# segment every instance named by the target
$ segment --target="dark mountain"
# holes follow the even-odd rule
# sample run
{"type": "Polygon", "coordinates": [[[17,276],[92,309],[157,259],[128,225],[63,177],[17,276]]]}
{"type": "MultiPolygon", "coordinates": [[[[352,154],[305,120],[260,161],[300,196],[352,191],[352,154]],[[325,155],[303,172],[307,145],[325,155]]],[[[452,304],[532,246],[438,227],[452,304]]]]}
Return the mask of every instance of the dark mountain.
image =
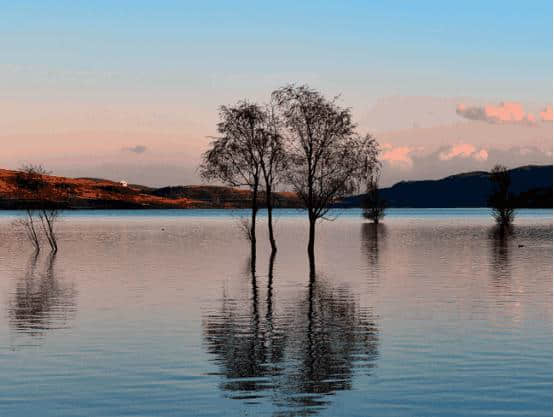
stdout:
{"type": "MultiPolygon", "coordinates": [[[[412,207],[416,208],[435,207],[486,207],[491,190],[491,184],[488,172],[479,171],[454,175],[438,180],[402,181],[388,188],[380,189],[381,196],[387,201],[387,207],[412,207]]],[[[552,207],[552,183],[553,168],[551,164],[547,166],[526,166],[509,170],[511,181],[510,191],[515,195],[516,206],[533,208],[546,207],[552,207]]],[[[362,195],[358,195],[344,200],[340,207],[359,207],[362,195]]]]}

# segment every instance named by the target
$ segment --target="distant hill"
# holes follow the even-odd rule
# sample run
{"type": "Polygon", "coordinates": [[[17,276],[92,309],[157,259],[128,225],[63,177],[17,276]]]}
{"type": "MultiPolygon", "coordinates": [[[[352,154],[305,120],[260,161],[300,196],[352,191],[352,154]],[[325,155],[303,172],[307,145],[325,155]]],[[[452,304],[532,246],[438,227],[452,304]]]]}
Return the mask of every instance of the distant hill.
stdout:
{"type": "MultiPolygon", "coordinates": [[[[486,207],[491,190],[491,184],[488,172],[477,171],[454,175],[438,180],[402,181],[388,188],[381,189],[380,194],[387,202],[387,207],[411,207],[415,208],[436,207],[486,207]]],[[[510,191],[516,196],[517,206],[533,208],[552,207],[552,183],[553,168],[551,164],[547,166],[526,166],[509,170],[511,181],[510,191]]],[[[346,198],[340,206],[345,207],[359,207],[362,195],[346,198]]]]}
{"type": "MultiPolygon", "coordinates": [[[[118,182],[95,178],[70,178],[45,175],[44,180],[54,189],[65,190],[70,197],[61,202],[57,202],[60,206],[72,209],[141,209],[190,208],[240,208],[249,206],[250,191],[228,187],[208,186],[186,186],[155,188],[131,184],[125,186],[118,182]]],[[[0,209],[19,209],[36,205],[36,201],[34,193],[17,184],[18,171],[0,170],[0,209]]],[[[293,193],[275,193],[276,207],[298,207],[298,202],[293,193]]],[[[264,204],[260,195],[260,207],[264,204]]]]}
{"type": "MultiPolygon", "coordinates": [[[[151,190],[150,194],[161,197],[173,199],[178,198],[187,198],[203,202],[213,207],[225,208],[226,207],[249,207],[250,204],[249,200],[252,193],[248,190],[240,189],[222,186],[208,186],[191,185],[187,186],[169,186],[151,190]]],[[[299,207],[295,194],[284,192],[274,193],[274,203],[275,207],[299,207]]],[[[264,206],[263,197],[260,202],[260,206],[264,206]]]]}
{"type": "MultiPolygon", "coordinates": [[[[249,206],[250,191],[231,187],[190,185],[156,188],[130,184],[125,186],[117,182],[94,178],[69,178],[53,176],[44,176],[45,180],[53,187],[67,191],[72,198],[62,203],[64,207],[74,209],[88,208],[99,209],[177,208],[245,208],[249,206]]],[[[391,187],[379,190],[390,207],[486,207],[491,188],[488,172],[478,171],[450,176],[439,180],[407,181],[400,182],[391,187]]],[[[516,195],[518,207],[552,207],[552,166],[527,166],[509,170],[512,181],[511,191],[516,195]]],[[[16,171],[0,170],[0,209],[18,209],[32,206],[35,200],[32,192],[18,186],[16,171]]],[[[274,193],[276,207],[298,207],[299,203],[294,193],[286,192],[274,193]]],[[[362,196],[358,195],[344,200],[337,207],[359,207],[362,196]]],[[[260,207],[264,205],[263,198],[260,198],[260,207]]]]}

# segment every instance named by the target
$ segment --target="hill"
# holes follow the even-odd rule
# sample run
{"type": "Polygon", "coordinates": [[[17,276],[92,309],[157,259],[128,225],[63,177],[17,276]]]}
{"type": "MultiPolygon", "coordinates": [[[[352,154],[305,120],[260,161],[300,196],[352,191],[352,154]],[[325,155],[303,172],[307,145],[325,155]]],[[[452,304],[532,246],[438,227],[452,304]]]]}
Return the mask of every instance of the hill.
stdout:
{"type": "MultiPolygon", "coordinates": [[[[131,184],[125,186],[117,182],[94,178],[70,178],[54,176],[43,176],[44,180],[54,189],[62,191],[71,197],[60,203],[64,208],[83,209],[194,208],[245,208],[249,206],[250,190],[219,186],[200,186],[196,185],[155,188],[131,184]]],[[[439,180],[403,181],[379,191],[389,207],[487,207],[487,200],[491,190],[489,173],[481,171],[453,175],[439,180]]],[[[518,207],[552,207],[552,166],[527,166],[509,170],[512,181],[511,192],[515,194],[518,207]]],[[[18,171],[0,170],[0,209],[21,209],[32,205],[36,200],[33,193],[25,189],[18,180],[18,171]]],[[[299,207],[298,201],[295,195],[289,192],[274,193],[276,207],[299,207]]],[[[359,207],[363,196],[359,195],[344,199],[337,207],[359,207]]]]}
{"type": "MultiPolygon", "coordinates": [[[[435,207],[486,207],[488,198],[491,192],[491,183],[489,179],[489,173],[484,171],[478,171],[454,175],[438,180],[402,181],[388,188],[380,189],[380,194],[387,202],[387,207],[412,207],[416,208],[435,207]]],[[[543,207],[552,207],[552,180],[553,168],[551,164],[547,166],[526,166],[509,170],[511,181],[510,191],[515,195],[518,207],[538,208],[543,207]]],[[[358,195],[344,200],[339,206],[346,207],[359,207],[362,196],[358,195]]]]}
{"type": "MultiPolygon", "coordinates": [[[[63,207],[73,209],[120,209],[199,208],[236,208],[247,207],[250,195],[250,191],[227,187],[209,186],[189,186],[154,188],[131,184],[125,186],[117,182],[94,178],[70,178],[46,175],[42,178],[52,189],[63,190],[64,194],[71,196],[58,203],[63,207]]],[[[0,209],[19,209],[35,205],[36,198],[33,192],[21,186],[17,171],[0,170],[0,209]]],[[[276,193],[275,198],[279,207],[294,207],[298,205],[295,196],[290,193],[276,193]]]]}

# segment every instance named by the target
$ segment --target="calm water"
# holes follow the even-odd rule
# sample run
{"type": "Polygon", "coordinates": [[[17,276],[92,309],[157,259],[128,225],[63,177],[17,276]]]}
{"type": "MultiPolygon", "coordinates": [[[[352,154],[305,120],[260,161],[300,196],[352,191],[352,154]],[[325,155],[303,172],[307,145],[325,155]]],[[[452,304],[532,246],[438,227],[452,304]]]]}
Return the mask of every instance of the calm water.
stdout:
{"type": "Polygon", "coordinates": [[[0,416],[305,416],[552,416],[552,210],[520,211],[512,234],[497,234],[485,209],[392,210],[381,227],[362,222],[357,210],[345,210],[337,220],[321,224],[318,230],[316,282],[310,282],[306,252],[307,223],[303,214],[293,210],[280,210],[276,227],[279,249],[275,259],[270,258],[262,218],[255,272],[250,269],[249,249],[238,228],[239,211],[93,211],[68,213],[60,225],[60,252],[53,258],[45,251],[35,258],[29,244],[11,226],[14,212],[0,212],[0,416]]]}

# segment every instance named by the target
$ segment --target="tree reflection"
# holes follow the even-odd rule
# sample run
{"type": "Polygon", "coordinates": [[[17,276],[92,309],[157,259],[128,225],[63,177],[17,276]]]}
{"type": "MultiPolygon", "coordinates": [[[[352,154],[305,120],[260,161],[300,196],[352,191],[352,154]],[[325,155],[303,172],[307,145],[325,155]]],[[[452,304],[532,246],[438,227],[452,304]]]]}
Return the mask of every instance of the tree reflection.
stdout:
{"type": "Polygon", "coordinates": [[[372,312],[359,306],[351,292],[345,288],[329,287],[322,278],[311,271],[309,284],[298,298],[284,301],[284,308],[277,314],[274,309],[273,268],[275,257],[271,256],[269,264],[265,303],[259,297],[256,273],[252,270],[251,295],[248,307],[239,299],[231,299],[225,294],[222,300],[222,306],[217,312],[206,317],[203,323],[207,351],[212,354],[224,378],[220,388],[231,393],[232,398],[250,399],[269,396],[277,410],[277,415],[304,415],[316,413],[330,401],[330,396],[338,391],[351,389],[354,374],[362,370],[368,374],[374,365],[378,355],[378,331],[372,312]],[[265,319],[258,313],[265,308],[265,319]]]}
{"type": "Polygon", "coordinates": [[[379,262],[380,252],[385,241],[387,233],[387,230],[385,225],[381,223],[363,223],[361,227],[361,235],[362,249],[368,261],[369,267],[369,271],[374,281],[377,281],[380,270],[380,266],[379,262]]]}
{"type": "Polygon", "coordinates": [[[279,385],[279,393],[282,401],[294,407],[301,407],[296,411],[315,412],[329,402],[329,395],[341,390],[348,390],[352,388],[352,379],[356,370],[373,368],[378,354],[378,330],[371,311],[360,309],[349,290],[345,288],[330,288],[319,276],[310,282],[304,299],[300,299],[294,310],[295,322],[288,328],[291,341],[287,347],[287,368],[279,385]]]}
{"type": "Polygon", "coordinates": [[[245,399],[257,397],[256,392],[264,389],[267,382],[264,378],[270,377],[275,374],[277,365],[282,357],[283,343],[284,338],[273,326],[273,302],[272,297],[273,265],[275,254],[273,252],[270,262],[266,303],[267,307],[265,322],[262,322],[259,311],[260,303],[256,272],[254,268],[255,264],[249,261],[250,266],[251,294],[249,300],[233,299],[224,294],[222,300],[222,306],[220,310],[208,316],[203,322],[205,340],[208,352],[216,356],[216,361],[220,367],[225,378],[221,389],[241,394],[232,397],[245,399]]]}
{"type": "Polygon", "coordinates": [[[496,290],[503,292],[510,292],[511,288],[511,261],[510,263],[512,240],[514,232],[513,226],[508,226],[496,225],[489,230],[489,238],[491,254],[490,266],[493,283],[492,284],[496,290]]]}
{"type": "Polygon", "coordinates": [[[46,260],[45,269],[38,268],[38,251],[30,259],[26,270],[23,276],[16,284],[16,288],[8,305],[8,314],[10,326],[18,333],[34,336],[43,336],[48,330],[66,328],[74,316],[76,308],[76,292],[73,286],[66,285],[56,277],[55,268],[56,253],[52,252],[46,260]]]}

